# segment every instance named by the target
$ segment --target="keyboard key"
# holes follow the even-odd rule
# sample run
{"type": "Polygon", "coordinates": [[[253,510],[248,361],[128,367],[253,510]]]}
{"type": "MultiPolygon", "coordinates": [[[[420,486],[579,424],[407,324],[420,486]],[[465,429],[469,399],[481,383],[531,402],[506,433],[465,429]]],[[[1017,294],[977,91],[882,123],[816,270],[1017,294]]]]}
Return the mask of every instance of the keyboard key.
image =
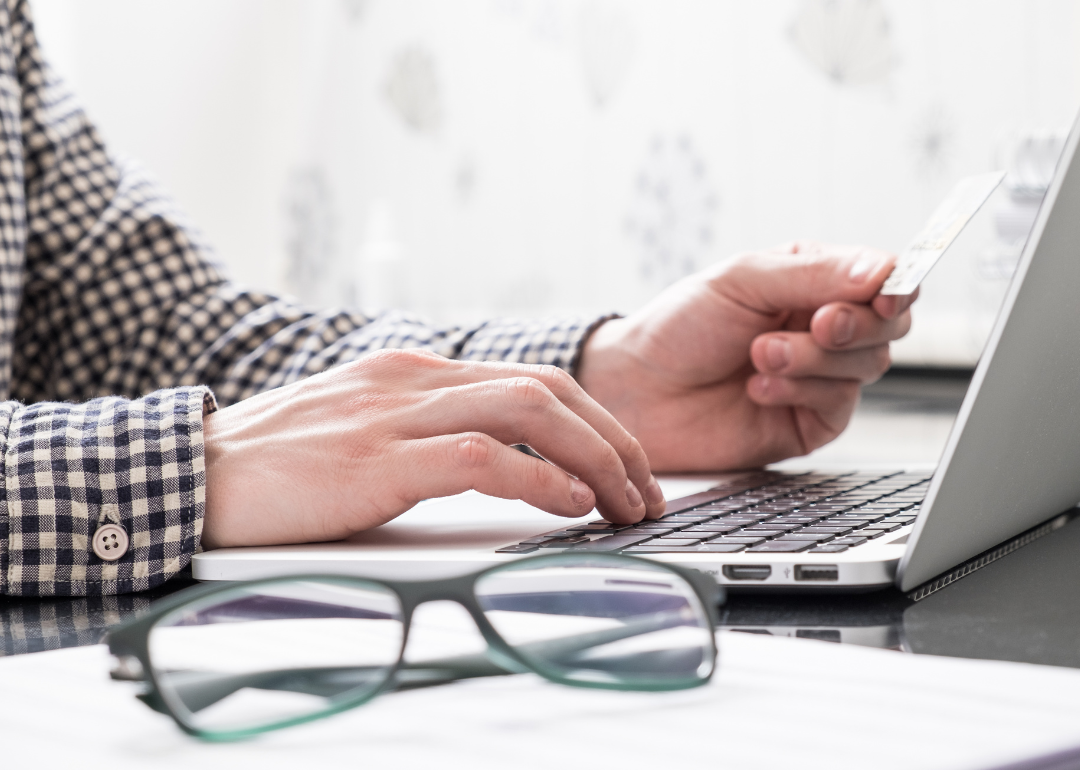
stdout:
{"type": "Polygon", "coordinates": [[[853,535],[837,539],[831,542],[830,545],[846,545],[850,547],[856,546],[861,544],[867,542],[867,538],[853,535]]]}
{"type": "Polygon", "coordinates": [[[710,541],[686,550],[696,553],[734,553],[744,550],[748,547],[747,544],[710,541]]]}
{"type": "Polygon", "coordinates": [[[883,530],[867,529],[860,528],[855,531],[853,535],[864,538],[870,539],[874,539],[885,534],[883,530]]]}
{"type": "Polygon", "coordinates": [[[777,537],[787,533],[783,530],[753,529],[745,528],[732,534],[740,535],[755,536],[765,538],[777,537]]]}
{"type": "Polygon", "coordinates": [[[521,553],[519,554],[530,553],[539,550],[539,546],[531,544],[516,544],[501,548],[496,550],[496,553],[521,553]]]}
{"type": "Polygon", "coordinates": [[[766,541],[765,537],[735,536],[724,536],[707,541],[710,544],[740,544],[746,546],[752,546],[766,541]]]}
{"type": "Polygon", "coordinates": [[[661,517],[661,520],[666,523],[673,522],[684,522],[688,523],[702,521],[706,521],[714,518],[713,514],[706,513],[688,514],[679,513],[661,517]]]}
{"type": "Polygon", "coordinates": [[[612,532],[628,528],[632,525],[615,524],[607,522],[594,521],[568,528],[568,531],[602,532],[607,531],[612,532]]]}
{"type": "Polygon", "coordinates": [[[815,545],[813,542],[803,541],[789,541],[773,540],[749,548],[747,552],[754,553],[792,553],[804,551],[815,545]]]}
{"type": "Polygon", "coordinates": [[[527,544],[540,544],[551,540],[571,538],[579,538],[589,533],[586,531],[563,530],[546,533],[520,542],[527,544]]]}
{"type": "Polygon", "coordinates": [[[860,528],[860,532],[865,531],[865,529],[875,529],[884,532],[891,532],[899,529],[901,525],[898,523],[891,523],[884,521],[869,525],[865,528],[860,528]]]}
{"type": "Polygon", "coordinates": [[[790,541],[802,541],[821,542],[833,539],[835,535],[828,533],[811,533],[798,532],[787,534],[777,539],[777,542],[790,541]]]}
{"type": "Polygon", "coordinates": [[[854,530],[854,526],[812,526],[798,531],[801,533],[827,533],[836,536],[842,536],[854,530]]]}
{"type": "Polygon", "coordinates": [[[807,552],[810,553],[838,553],[846,551],[851,546],[843,544],[829,543],[820,545],[807,552]]]}
{"type": "Polygon", "coordinates": [[[658,539],[649,545],[661,545],[667,547],[683,547],[692,545],[696,545],[702,542],[703,538],[686,538],[664,537],[658,539]]]}
{"type": "Polygon", "coordinates": [[[803,527],[803,523],[799,522],[787,523],[775,520],[770,521],[745,528],[749,531],[758,529],[767,530],[789,531],[803,527]]]}
{"type": "Polygon", "coordinates": [[[755,506],[752,510],[756,512],[785,513],[797,507],[797,503],[792,502],[788,503],[767,503],[755,506]]]}
{"type": "Polygon", "coordinates": [[[849,513],[870,513],[892,515],[900,512],[903,508],[896,506],[862,506],[849,513]]]}
{"type": "Polygon", "coordinates": [[[652,536],[648,534],[628,535],[616,534],[571,546],[571,550],[575,552],[588,551],[615,551],[650,540],[652,536]]]}
{"type": "Polygon", "coordinates": [[[726,534],[739,529],[743,526],[739,524],[729,524],[709,523],[697,525],[681,530],[681,532],[690,533],[721,534],[726,534]]]}
{"type": "Polygon", "coordinates": [[[588,538],[584,536],[581,536],[576,538],[562,538],[549,540],[538,544],[540,548],[544,548],[567,547],[578,543],[587,542],[588,538]]]}
{"type": "Polygon", "coordinates": [[[666,535],[676,531],[680,531],[681,527],[674,524],[670,525],[652,524],[645,525],[643,524],[624,530],[622,534],[649,534],[655,537],[666,535]]]}

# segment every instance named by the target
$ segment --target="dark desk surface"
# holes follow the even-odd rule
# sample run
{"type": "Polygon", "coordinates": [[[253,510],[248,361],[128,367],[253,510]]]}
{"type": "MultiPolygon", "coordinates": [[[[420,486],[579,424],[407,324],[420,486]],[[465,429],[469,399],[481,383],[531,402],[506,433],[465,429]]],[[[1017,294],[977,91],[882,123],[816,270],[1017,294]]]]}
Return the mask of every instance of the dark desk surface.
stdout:
{"type": "MultiPolygon", "coordinates": [[[[917,603],[894,590],[852,596],[830,595],[734,595],[721,610],[721,626],[739,631],[820,639],[923,653],[1080,667],[1080,518],[917,603]]],[[[66,599],[0,599],[0,656],[96,643],[106,629],[127,616],[145,609],[153,600],[191,583],[178,579],[158,591],[136,595],[66,599]]],[[[861,411],[866,415],[922,413],[948,417],[958,409],[968,381],[964,373],[898,373],[867,389],[861,411]]]]}

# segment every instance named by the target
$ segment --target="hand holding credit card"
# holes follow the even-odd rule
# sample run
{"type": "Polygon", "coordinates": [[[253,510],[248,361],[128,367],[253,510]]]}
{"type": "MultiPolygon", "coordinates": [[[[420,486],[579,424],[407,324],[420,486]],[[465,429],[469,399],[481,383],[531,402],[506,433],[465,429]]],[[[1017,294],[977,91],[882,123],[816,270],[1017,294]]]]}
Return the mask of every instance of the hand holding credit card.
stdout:
{"type": "Polygon", "coordinates": [[[912,294],[959,234],[1004,178],[1006,172],[998,171],[966,177],[960,181],[939,205],[921,232],[899,258],[896,265],[884,284],[880,295],[907,295],[912,294]]]}

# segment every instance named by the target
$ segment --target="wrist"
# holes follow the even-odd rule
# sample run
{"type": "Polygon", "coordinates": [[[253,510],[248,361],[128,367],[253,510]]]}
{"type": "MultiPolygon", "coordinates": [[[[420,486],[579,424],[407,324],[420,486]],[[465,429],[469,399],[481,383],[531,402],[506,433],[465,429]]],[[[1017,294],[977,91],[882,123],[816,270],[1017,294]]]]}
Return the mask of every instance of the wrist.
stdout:
{"type": "Polygon", "coordinates": [[[237,431],[237,405],[206,415],[203,425],[206,491],[202,536],[202,545],[205,550],[244,544],[241,531],[236,531],[237,525],[236,518],[242,507],[237,500],[230,500],[237,482],[237,449],[235,440],[237,431]]]}
{"type": "Polygon", "coordinates": [[[578,367],[576,379],[586,393],[615,417],[633,434],[632,417],[634,411],[628,407],[633,388],[627,388],[627,383],[633,381],[630,373],[636,361],[629,351],[630,324],[626,318],[614,318],[598,326],[584,343],[578,367]]]}
{"type": "Polygon", "coordinates": [[[203,417],[204,460],[205,464],[205,499],[201,543],[204,550],[210,550],[220,546],[217,530],[218,518],[218,498],[220,491],[220,450],[217,432],[219,411],[203,417]]]}

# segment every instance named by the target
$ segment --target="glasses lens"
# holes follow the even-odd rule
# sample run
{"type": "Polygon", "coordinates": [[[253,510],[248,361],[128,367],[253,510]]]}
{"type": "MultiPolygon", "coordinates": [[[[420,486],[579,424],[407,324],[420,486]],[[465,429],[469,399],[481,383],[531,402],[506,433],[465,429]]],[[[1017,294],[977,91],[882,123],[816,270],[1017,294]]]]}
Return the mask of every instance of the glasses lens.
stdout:
{"type": "Polygon", "coordinates": [[[623,558],[563,555],[547,560],[524,561],[491,571],[478,580],[475,591],[479,602],[493,628],[536,670],[557,681],[604,687],[632,689],[673,689],[698,685],[710,678],[715,665],[715,645],[709,616],[696,593],[685,579],[662,566],[623,558]]]}
{"type": "Polygon", "coordinates": [[[149,635],[150,657],[160,692],[181,719],[204,734],[225,735],[274,728],[359,703],[373,695],[386,680],[401,653],[404,631],[400,602],[396,594],[381,585],[354,580],[294,579],[260,582],[221,592],[178,608],[155,624],[149,635]]]}

